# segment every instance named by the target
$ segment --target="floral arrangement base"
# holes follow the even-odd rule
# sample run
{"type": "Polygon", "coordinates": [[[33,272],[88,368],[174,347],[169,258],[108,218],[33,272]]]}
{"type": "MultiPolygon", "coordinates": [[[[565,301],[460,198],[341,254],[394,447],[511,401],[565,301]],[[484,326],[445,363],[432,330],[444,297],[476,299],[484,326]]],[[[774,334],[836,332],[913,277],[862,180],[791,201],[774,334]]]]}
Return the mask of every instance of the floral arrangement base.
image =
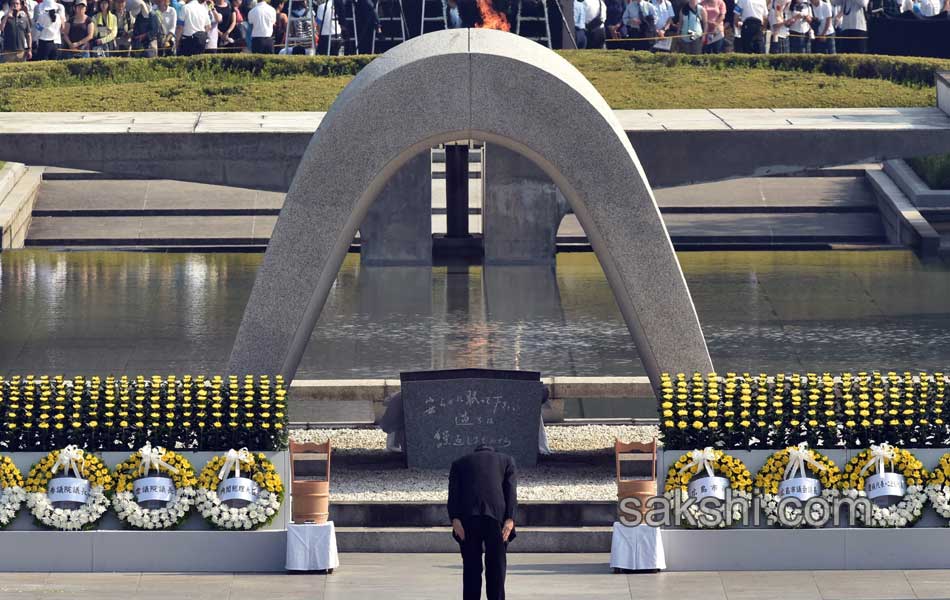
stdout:
{"type": "Polygon", "coordinates": [[[286,547],[286,530],[264,530],[248,532],[202,531],[147,531],[139,530],[68,532],[45,531],[4,531],[0,539],[0,563],[3,571],[37,572],[42,571],[57,572],[284,572],[286,547]]]}
{"type": "Polygon", "coordinates": [[[811,529],[743,529],[697,530],[678,529],[664,530],[662,534],[668,571],[727,571],[832,570],[941,569],[947,567],[946,549],[950,543],[950,527],[918,527],[901,529],[845,528],[811,529]]]}

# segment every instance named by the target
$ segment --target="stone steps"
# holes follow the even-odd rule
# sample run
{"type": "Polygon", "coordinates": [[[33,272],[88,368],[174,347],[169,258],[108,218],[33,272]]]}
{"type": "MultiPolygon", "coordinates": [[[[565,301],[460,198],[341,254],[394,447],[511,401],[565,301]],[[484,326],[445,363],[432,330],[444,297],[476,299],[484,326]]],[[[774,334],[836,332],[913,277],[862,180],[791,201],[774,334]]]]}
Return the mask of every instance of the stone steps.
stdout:
{"type": "MultiPolygon", "coordinates": [[[[262,251],[266,246],[283,202],[283,194],[217,186],[158,180],[78,179],[87,174],[58,169],[49,174],[43,183],[33,214],[34,219],[26,244],[35,247],[66,247],[187,251],[262,251]]],[[[864,177],[855,177],[841,170],[819,177],[763,177],[658,190],[655,194],[677,249],[821,249],[837,247],[875,247],[888,243],[877,204],[864,177]]],[[[560,251],[590,251],[588,238],[574,216],[569,213],[559,227],[557,239],[560,251]]],[[[445,232],[444,180],[433,181],[432,232],[445,232]]],[[[472,180],[470,232],[481,233],[481,182],[472,180]]]]}
{"type": "MultiPolygon", "coordinates": [[[[458,544],[454,541],[449,526],[435,527],[336,527],[337,546],[340,552],[433,553],[458,553],[458,544]]],[[[610,552],[612,527],[517,527],[517,539],[511,543],[508,549],[509,553],[592,552],[610,552]]]]}
{"type": "MultiPolygon", "coordinates": [[[[369,528],[402,527],[421,528],[444,527],[448,522],[445,503],[423,502],[334,502],[331,495],[330,517],[337,527],[365,527],[369,528]]],[[[610,527],[617,518],[617,503],[613,501],[565,501],[561,502],[518,502],[518,525],[529,527],[561,527],[567,524],[573,527],[610,527]]]]}

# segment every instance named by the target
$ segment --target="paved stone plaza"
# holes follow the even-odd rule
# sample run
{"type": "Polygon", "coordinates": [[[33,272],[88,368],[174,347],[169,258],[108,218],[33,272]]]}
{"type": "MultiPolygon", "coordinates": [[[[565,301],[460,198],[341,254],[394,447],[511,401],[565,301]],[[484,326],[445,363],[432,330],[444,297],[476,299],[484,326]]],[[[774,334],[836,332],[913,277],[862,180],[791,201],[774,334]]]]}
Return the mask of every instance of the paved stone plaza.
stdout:
{"type": "MultiPolygon", "coordinates": [[[[335,599],[358,600],[448,600],[461,596],[461,560],[453,554],[342,554],[340,568],[331,575],[234,574],[90,574],[0,573],[0,599],[68,598],[72,600],[138,599],[241,600],[308,600],[335,599]]],[[[933,599],[950,597],[950,571],[862,571],[675,573],[614,575],[607,567],[608,555],[599,554],[510,554],[506,595],[510,600],[533,599],[558,600],[576,599],[739,600],[810,600],[933,599]]]]}

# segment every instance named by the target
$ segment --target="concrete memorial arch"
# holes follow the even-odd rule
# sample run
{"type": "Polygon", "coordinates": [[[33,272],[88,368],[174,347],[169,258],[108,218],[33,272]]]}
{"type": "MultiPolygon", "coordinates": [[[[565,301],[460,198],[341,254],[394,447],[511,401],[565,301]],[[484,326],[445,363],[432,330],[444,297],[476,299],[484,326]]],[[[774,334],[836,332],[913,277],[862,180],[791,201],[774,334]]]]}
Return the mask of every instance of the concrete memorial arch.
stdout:
{"type": "Polygon", "coordinates": [[[588,236],[654,387],[661,371],[709,372],[712,365],[694,305],[652,192],[634,149],[606,102],[580,72],[554,52],[515,35],[490,30],[466,29],[432,33],[404,43],[370,63],[341,93],[314,134],[295,175],[251,293],[230,359],[230,373],[280,373],[292,379],[347,251],[370,205],[396,171],[418,153],[440,143],[470,139],[501,145],[531,160],[552,179],[567,199],[588,236]]]}

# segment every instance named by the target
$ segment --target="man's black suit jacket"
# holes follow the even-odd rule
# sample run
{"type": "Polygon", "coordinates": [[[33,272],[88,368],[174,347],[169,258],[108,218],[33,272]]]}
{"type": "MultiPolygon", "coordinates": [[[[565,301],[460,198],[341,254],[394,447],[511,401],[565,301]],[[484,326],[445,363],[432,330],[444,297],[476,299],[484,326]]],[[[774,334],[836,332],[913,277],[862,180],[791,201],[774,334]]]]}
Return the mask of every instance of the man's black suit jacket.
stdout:
{"type": "Polygon", "coordinates": [[[508,519],[514,519],[517,508],[516,471],[513,458],[507,454],[496,452],[491,447],[481,446],[471,453],[453,462],[450,472],[448,503],[447,507],[450,519],[463,519],[470,516],[489,516],[502,523],[508,519]]]}

